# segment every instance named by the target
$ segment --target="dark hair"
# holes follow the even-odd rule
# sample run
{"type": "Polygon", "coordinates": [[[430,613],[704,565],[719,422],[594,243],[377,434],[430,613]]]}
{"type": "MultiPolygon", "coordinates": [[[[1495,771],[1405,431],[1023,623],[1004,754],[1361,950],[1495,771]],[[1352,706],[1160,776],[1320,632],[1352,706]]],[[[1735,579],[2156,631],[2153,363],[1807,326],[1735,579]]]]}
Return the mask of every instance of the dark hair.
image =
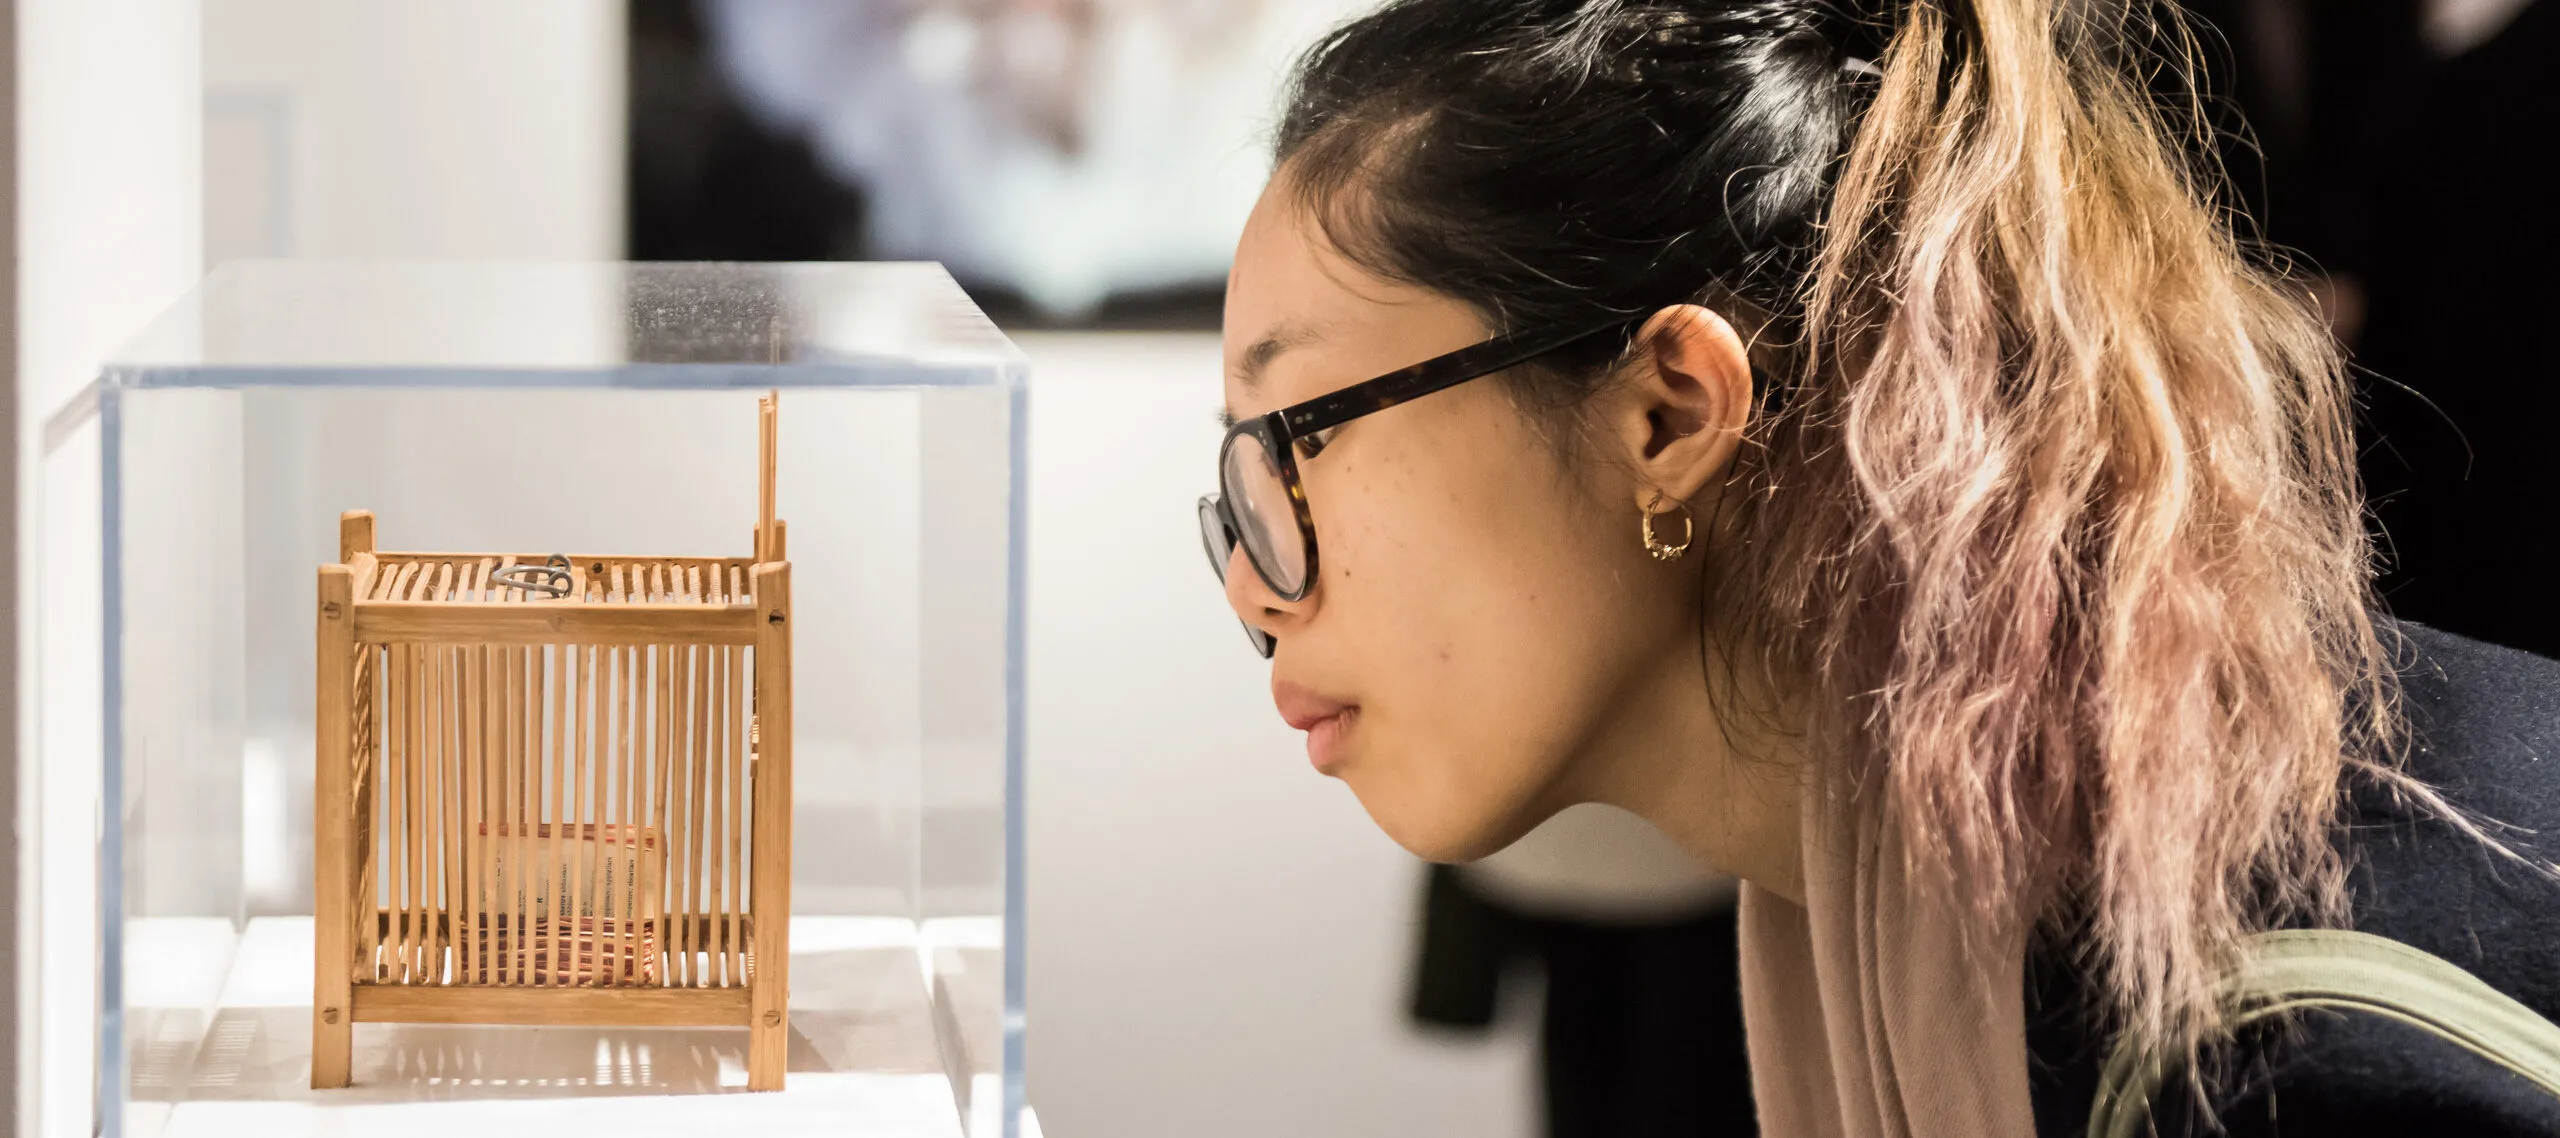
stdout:
{"type": "MultiPolygon", "coordinates": [[[[1916,867],[1950,874],[1983,929],[2049,916],[2065,889],[2088,905],[2089,953],[2120,1023],[2149,1040],[2193,1046],[2218,1025],[2213,969],[2236,938],[2282,920],[2339,920],[2345,871],[2328,837],[2347,765],[2395,779],[2396,681],[2368,608],[2370,570],[2339,354],[2301,292],[2249,260],[2207,197],[2218,178],[2163,116],[2162,85],[2186,91],[2191,64],[2156,50],[2188,42],[2168,0],[1896,0],[1878,17],[1815,0],[1395,0],[1324,38],[1303,61],[1277,138],[1280,176],[1335,246],[1362,268],[1470,303],[1498,331],[1595,325],[1689,299],[1721,309],[1792,386],[1757,418],[1701,532],[1703,617],[1737,672],[1808,700],[1815,783],[1894,819],[1916,867]]],[[[1507,377],[1530,411],[1572,407],[1609,380],[1623,340],[1507,377]]]]}
{"type": "MultiPolygon", "coordinates": [[[[1399,0],[1327,36],[1304,57],[1277,136],[1277,156],[1335,244],[1367,268],[1469,301],[1502,329],[1591,326],[1691,299],[1741,300],[1765,316],[1793,312],[1837,168],[1849,142],[1865,76],[1846,67],[1860,22],[1819,2],[1668,3],[1652,0],[1399,0]]],[[[1587,378],[1625,342],[1588,341],[1547,371],[1555,379],[1587,378]]]]}

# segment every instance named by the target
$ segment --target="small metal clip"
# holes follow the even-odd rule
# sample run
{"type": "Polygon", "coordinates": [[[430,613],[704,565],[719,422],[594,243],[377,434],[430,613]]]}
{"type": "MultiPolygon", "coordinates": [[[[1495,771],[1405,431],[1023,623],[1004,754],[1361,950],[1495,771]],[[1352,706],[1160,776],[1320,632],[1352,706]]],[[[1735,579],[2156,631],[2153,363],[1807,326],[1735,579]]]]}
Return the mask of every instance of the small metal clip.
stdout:
{"type": "Polygon", "coordinates": [[[563,555],[555,554],[549,556],[543,565],[513,564],[495,569],[490,578],[491,584],[554,597],[567,596],[572,583],[571,562],[563,555]]]}

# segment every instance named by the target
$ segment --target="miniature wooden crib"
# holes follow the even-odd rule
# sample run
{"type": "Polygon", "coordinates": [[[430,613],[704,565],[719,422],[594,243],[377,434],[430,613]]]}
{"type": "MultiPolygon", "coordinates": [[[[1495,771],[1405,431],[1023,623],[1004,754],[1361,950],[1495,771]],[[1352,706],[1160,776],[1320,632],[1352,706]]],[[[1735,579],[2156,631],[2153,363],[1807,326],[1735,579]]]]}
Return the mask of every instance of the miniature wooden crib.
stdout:
{"type": "Polygon", "coordinates": [[[780,1089],[786,1056],[792,716],[789,575],[783,524],[773,518],[773,402],[762,406],[760,510],[752,558],[535,557],[377,551],[373,515],[359,510],[342,516],[340,562],[319,569],[315,824],[317,876],[312,1086],[348,1086],[355,1022],[747,1027],[749,1087],[780,1089]]]}

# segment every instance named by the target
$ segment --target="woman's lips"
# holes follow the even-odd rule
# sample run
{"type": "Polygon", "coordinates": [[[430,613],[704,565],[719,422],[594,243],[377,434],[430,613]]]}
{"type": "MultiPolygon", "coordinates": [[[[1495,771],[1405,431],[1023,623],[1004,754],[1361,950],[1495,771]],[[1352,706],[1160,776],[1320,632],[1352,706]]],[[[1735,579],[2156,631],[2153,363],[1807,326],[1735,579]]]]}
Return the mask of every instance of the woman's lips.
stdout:
{"type": "Polygon", "coordinates": [[[1358,705],[1320,695],[1303,686],[1285,681],[1275,681],[1273,688],[1275,704],[1289,727],[1307,732],[1307,749],[1311,761],[1319,772],[1328,773],[1341,761],[1344,738],[1358,721],[1358,705]]]}

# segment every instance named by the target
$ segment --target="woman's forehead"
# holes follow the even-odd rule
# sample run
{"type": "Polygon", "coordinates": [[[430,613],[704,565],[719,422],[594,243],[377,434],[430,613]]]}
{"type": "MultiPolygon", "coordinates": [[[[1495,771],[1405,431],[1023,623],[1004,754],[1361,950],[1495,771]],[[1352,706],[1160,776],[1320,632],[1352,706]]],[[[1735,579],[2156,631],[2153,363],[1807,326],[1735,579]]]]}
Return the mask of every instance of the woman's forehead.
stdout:
{"type": "Polygon", "coordinates": [[[1225,359],[1231,403],[1264,406],[1263,389],[1276,377],[1286,377],[1313,361],[1323,363],[1334,387],[1367,376],[1331,376],[1332,371],[1369,367],[1380,373],[1410,363],[1414,344],[1447,341],[1452,349],[1481,335],[1481,322],[1465,304],[1441,294],[1372,274],[1341,254],[1286,193],[1267,193],[1246,228],[1230,277],[1224,328],[1225,359]]]}

